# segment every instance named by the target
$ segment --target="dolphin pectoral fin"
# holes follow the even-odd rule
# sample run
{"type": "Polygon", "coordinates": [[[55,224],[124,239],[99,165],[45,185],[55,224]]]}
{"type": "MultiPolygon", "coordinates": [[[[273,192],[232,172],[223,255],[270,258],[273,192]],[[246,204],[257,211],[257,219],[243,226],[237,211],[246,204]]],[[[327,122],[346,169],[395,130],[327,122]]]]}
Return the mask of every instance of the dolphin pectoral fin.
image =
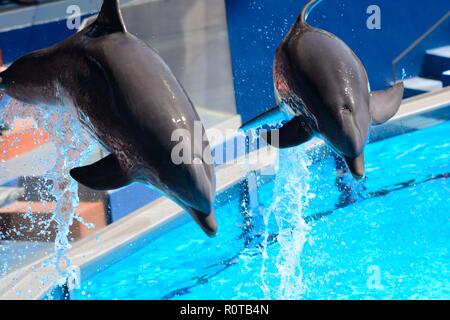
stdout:
{"type": "Polygon", "coordinates": [[[370,112],[372,116],[372,120],[374,124],[381,124],[385,122],[394,116],[397,112],[401,104],[404,90],[403,82],[400,82],[386,90],[382,91],[374,91],[370,93],[370,112]]]}
{"type": "Polygon", "coordinates": [[[259,125],[262,121],[263,123],[267,117],[269,117],[275,112],[280,109],[279,105],[273,105],[261,114],[243,123],[239,129],[244,131],[252,128],[259,125]]]}
{"type": "Polygon", "coordinates": [[[125,175],[121,167],[117,158],[114,154],[111,154],[106,157],[90,165],[76,168],[70,170],[70,176],[78,182],[91,189],[104,191],[116,189],[120,188],[130,183],[131,179],[125,175]]]}
{"type": "Polygon", "coordinates": [[[349,170],[355,179],[359,180],[363,178],[364,176],[365,169],[364,158],[364,152],[357,157],[344,157],[346,163],[349,170]]]}
{"type": "Polygon", "coordinates": [[[263,132],[262,131],[261,137],[265,140],[271,145],[277,148],[288,148],[296,146],[306,142],[310,140],[312,136],[310,132],[306,128],[305,122],[302,117],[297,116],[292,119],[286,123],[279,129],[263,132]]]}
{"type": "Polygon", "coordinates": [[[197,210],[193,208],[188,208],[187,210],[194,220],[209,237],[214,237],[217,233],[217,229],[218,229],[214,211],[213,211],[207,215],[204,213],[197,210]]]}
{"type": "Polygon", "coordinates": [[[96,37],[117,32],[125,32],[126,28],[120,11],[119,0],[104,0],[101,9],[95,22],[93,22],[88,28],[87,35],[92,37],[96,37]]]}

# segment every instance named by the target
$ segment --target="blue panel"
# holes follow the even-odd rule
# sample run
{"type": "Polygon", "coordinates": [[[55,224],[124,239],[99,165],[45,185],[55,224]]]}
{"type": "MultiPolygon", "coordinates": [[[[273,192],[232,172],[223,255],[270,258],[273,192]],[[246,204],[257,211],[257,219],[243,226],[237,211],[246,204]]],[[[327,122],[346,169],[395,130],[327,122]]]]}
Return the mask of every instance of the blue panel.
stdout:
{"type": "Polygon", "coordinates": [[[8,103],[9,99],[9,97],[5,95],[4,95],[2,99],[0,101],[0,109],[6,107],[8,103]]]}
{"type": "Polygon", "coordinates": [[[20,185],[20,180],[18,177],[3,183],[2,186],[5,187],[19,187],[20,185]]]}
{"type": "MultiPolygon", "coordinates": [[[[357,0],[325,0],[312,11],[309,20],[310,24],[327,30],[334,33],[347,43],[361,59],[366,66],[373,90],[386,87],[392,79],[391,64],[392,60],[428,29],[450,9],[450,0],[429,0],[424,7],[423,1],[401,0],[357,0]],[[381,10],[381,30],[369,30],[366,26],[368,5],[377,4],[381,10]]],[[[272,76],[272,62],[275,50],[307,1],[303,0],[226,0],[230,42],[237,106],[244,123],[268,109],[274,104],[272,76]]],[[[397,68],[397,78],[402,78],[402,67],[408,77],[419,74],[425,50],[448,44],[450,29],[450,21],[447,21],[402,61],[397,68]]]]}
{"type": "Polygon", "coordinates": [[[212,152],[213,161],[215,166],[219,166],[230,162],[236,159],[245,155],[246,151],[245,144],[246,146],[246,140],[244,135],[238,135],[226,141],[216,146],[215,146],[212,152]]]}
{"type": "Polygon", "coordinates": [[[429,92],[430,91],[415,89],[409,88],[405,88],[403,98],[404,96],[404,99],[412,97],[417,95],[422,94],[429,92]]]}
{"type": "MultiPolygon", "coordinates": [[[[430,78],[438,80],[441,80],[442,74],[445,70],[450,70],[450,58],[433,54],[426,53],[423,63],[421,75],[423,77],[430,78]]],[[[450,44],[450,36],[449,34],[448,44],[450,44]]]]}
{"type": "Polygon", "coordinates": [[[135,183],[128,186],[115,191],[109,193],[109,204],[108,208],[109,212],[112,222],[116,221],[134,211],[161,197],[161,193],[152,189],[144,184],[139,183],[135,183]]]}
{"type": "Polygon", "coordinates": [[[447,71],[442,74],[442,79],[443,85],[444,87],[449,86],[450,86],[450,70],[447,71]]]}
{"type": "MultiPolygon", "coordinates": [[[[2,50],[3,54],[4,63],[7,64],[12,62],[26,53],[50,46],[62,40],[75,33],[76,30],[69,30],[66,25],[66,19],[58,21],[31,26],[26,28],[13,30],[0,33],[0,49],[2,50]]],[[[87,17],[91,15],[84,15],[81,20],[87,17]]]]}

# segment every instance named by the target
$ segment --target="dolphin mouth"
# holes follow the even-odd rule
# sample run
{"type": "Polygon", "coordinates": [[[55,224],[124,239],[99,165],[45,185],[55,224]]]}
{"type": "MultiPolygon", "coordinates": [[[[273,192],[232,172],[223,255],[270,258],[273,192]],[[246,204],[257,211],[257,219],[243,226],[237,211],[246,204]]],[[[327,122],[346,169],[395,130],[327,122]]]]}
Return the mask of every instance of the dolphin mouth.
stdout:
{"type": "Polygon", "coordinates": [[[217,233],[218,228],[215,216],[214,211],[207,215],[193,208],[188,208],[188,210],[187,210],[191,215],[195,221],[201,228],[205,233],[207,235],[210,237],[215,237],[217,233]]]}
{"type": "Polygon", "coordinates": [[[364,177],[365,173],[364,154],[365,153],[361,153],[359,156],[355,157],[349,157],[345,156],[344,158],[348,168],[352,175],[356,180],[360,180],[364,177]]]}
{"type": "Polygon", "coordinates": [[[362,180],[364,178],[364,174],[360,174],[352,172],[352,175],[355,180],[362,180]]]}

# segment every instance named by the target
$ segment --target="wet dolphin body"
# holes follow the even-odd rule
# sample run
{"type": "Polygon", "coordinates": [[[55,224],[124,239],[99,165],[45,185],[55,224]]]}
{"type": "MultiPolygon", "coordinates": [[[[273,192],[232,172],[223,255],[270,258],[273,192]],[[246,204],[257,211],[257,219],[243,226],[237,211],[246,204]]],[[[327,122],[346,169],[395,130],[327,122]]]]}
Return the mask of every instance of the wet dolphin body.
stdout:
{"type": "Polygon", "coordinates": [[[351,49],[341,40],[329,32],[312,27],[306,23],[307,13],[319,2],[311,0],[304,8],[300,16],[276,51],[273,73],[275,90],[278,106],[296,115],[280,129],[263,134],[263,138],[276,147],[285,148],[296,146],[305,142],[315,135],[321,136],[334,151],[344,158],[349,169],[355,178],[364,177],[364,147],[367,141],[370,125],[383,123],[395,115],[400,106],[403,94],[403,83],[398,83],[385,91],[369,91],[368,77],[364,66],[351,49]]]}
{"type": "MultiPolygon", "coordinates": [[[[191,164],[176,165],[172,160],[171,153],[178,141],[171,141],[171,136],[175,129],[183,129],[192,134],[199,122],[199,117],[186,93],[161,57],[150,47],[126,31],[119,8],[118,0],[105,0],[96,21],[73,36],[51,47],[28,54],[14,62],[8,69],[0,74],[0,89],[10,96],[27,103],[56,105],[69,104],[76,108],[80,120],[112,154],[93,164],[71,170],[72,177],[83,185],[96,190],[107,190],[119,188],[134,182],[139,182],[151,185],[163,192],[186,210],[208,235],[215,235],[217,228],[213,208],[215,189],[215,174],[206,156],[210,151],[207,139],[192,146],[191,164]]],[[[205,134],[204,127],[200,124],[200,136],[205,134]]]]}

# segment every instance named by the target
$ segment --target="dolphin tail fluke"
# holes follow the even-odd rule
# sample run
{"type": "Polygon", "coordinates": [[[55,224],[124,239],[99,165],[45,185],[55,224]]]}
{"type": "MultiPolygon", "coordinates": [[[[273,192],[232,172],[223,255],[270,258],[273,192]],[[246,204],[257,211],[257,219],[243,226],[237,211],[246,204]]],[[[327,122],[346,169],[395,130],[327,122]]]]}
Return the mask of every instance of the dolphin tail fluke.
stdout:
{"type": "Polygon", "coordinates": [[[363,178],[364,176],[365,169],[364,160],[364,152],[357,157],[344,157],[347,166],[354,178],[358,180],[363,178]]]}
{"type": "Polygon", "coordinates": [[[271,146],[278,148],[288,148],[297,146],[310,140],[312,136],[310,132],[307,130],[306,125],[302,117],[297,116],[292,119],[285,124],[280,128],[276,130],[267,131],[261,134],[262,138],[268,142],[271,146]]]}
{"type": "Polygon", "coordinates": [[[99,190],[103,191],[117,189],[127,185],[132,181],[123,171],[119,163],[117,157],[113,154],[111,154],[106,157],[91,165],[75,168],[70,171],[70,175],[78,182],[87,187],[95,190],[99,190]]]}
{"type": "Polygon", "coordinates": [[[372,117],[373,123],[377,125],[381,124],[385,122],[394,116],[397,112],[401,104],[403,96],[404,88],[403,82],[399,82],[388,89],[383,91],[374,91],[370,93],[370,110],[372,117]]]}
{"type": "Polygon", "coordinates": [[[194,220],[209,237],[214,237],[217,233],[217,229],[218,229],[214,211],[213,211],[207,215],[204,213],[197,210],[193,208],[188,208],[187,210],[194,220]]]}

